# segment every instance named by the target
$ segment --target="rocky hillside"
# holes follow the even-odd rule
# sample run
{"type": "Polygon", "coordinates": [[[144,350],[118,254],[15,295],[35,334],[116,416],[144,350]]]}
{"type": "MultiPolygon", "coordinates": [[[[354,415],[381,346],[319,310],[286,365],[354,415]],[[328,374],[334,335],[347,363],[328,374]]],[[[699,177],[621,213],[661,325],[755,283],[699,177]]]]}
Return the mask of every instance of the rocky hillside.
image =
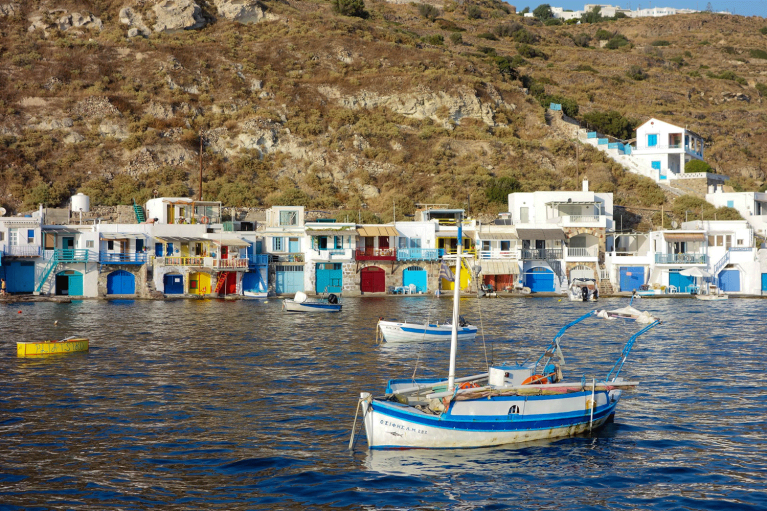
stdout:
{"type": "Polygon", "coordinates": [[[235,206],[304,204],[312,208],[365,211],[367,220],[390,220],[393,203],[399,215],[412,213],[416,203],[444,203],[490,214],[503,209],[508,191],[580,189],[579,180],[588,176],[594,190],[615,192],[617,205],[672,209],[672,200],[650,181],[627,173],[594,150],[581,148],[547,124],[543,104],[560,100],[578,119],[613,110],[628,129],[652,116],[688,127],[706,137],[708,162],[738,189],[758,189],[765,182],[765,107],[761,94],[767,94],[767,20],[707,14],[555,26],[518,16],[504,3],[493,0],[450,1],[425,5],[352,0],[27,0],[0,4],[0,204],[13,213],[35,207],[40,201],[56,207],[78,191],[90,195],[93,204],[127,204],[157,195],[198,195],[202,141],[204,197],[235,206]]]}

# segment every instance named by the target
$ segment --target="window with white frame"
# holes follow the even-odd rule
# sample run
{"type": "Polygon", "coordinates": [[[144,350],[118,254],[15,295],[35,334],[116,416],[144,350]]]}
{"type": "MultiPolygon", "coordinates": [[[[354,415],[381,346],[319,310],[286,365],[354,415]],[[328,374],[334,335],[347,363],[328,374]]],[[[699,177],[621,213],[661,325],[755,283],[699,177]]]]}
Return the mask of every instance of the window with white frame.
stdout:
{"type": "Polygon", "coordinates": [[[296,211],[280,211],[279,216],[279,226],[294,226],[298,224],[297,220],[297,216],[298,216],[296,211]]]}
{"type": "Polygon", "coordinates": [[[272,248],[274,252],[282,252],[284,249],[284,242],[282,237],[274,237],[272,238],[273,244],[272,248]]]}
{"type": "Polygon", "coordinates": [[[421,241],[423,241],[419,238],[411,238],[410,241],[410,248],[421,248],[421,241]]]}
{"type": "Polygon", "coordinates": [[[28,229],[27,232],[27,243],[30,244],[34,244],[35,242],[35,230],[33,229],[28,229]]]}
{"type": "Polygon", "coordinates": [[[86,240],[85,244],[87,249],[94,248],[95,242],[94,244],[94,240],[86,240]]]}
{"type": "Polygon", "coordinates": [[[10,229],[9,230],[9,246],[14,246],[18,245],[18,229],[14,228],[10,229]]]}

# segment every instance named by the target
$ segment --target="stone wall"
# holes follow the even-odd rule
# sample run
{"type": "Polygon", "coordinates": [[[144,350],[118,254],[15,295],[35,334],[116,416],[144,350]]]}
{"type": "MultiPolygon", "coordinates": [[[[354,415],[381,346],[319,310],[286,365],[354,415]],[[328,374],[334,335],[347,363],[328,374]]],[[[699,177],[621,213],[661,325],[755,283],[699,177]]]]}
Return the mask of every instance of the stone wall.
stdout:
{"type": "Polygon", "coordinates": [[[122,270],[134,275],[135,281],[135,295],[140,298],[150,298],[150,290],[147,284],[147,265],[100,265],[98,280],[98,297],[104,297],[108,296],[107,291],[107,287],[108,275],[115,271],[122,270]]]}

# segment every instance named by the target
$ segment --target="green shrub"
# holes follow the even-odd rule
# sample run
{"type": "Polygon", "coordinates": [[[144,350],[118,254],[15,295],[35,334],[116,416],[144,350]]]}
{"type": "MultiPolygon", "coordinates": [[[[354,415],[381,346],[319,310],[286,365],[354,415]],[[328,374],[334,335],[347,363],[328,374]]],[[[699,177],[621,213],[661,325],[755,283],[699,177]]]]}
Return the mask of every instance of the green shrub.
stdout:
{"type": "Polygon", "coordinates": [[[421,16],[430,20],[433,21],[441,14],[438,8],[430,4],[417,4],[418,11],[421,16]]]}
{"type": "Polygon", "coordinates": [[[605,46],[605,48],[612,49],[616,49],[630,44],[627,38],[620,34],[616,34],[611,38],[605,46]]]}
{"type": "Polygon", "coordinates": [[[582,33],[576,34],[571,36],[572,39],[575,45],[579,47],[588,47],[591,40],[591,37],[587,34],[582,33]]]}
{"type": "Polygon", "coordinates": [[[683,66],[685,63],[685,62],[682,56],[677,56],[669,59],[670,62],[673,62],[679,65],[679,66],[683,66]]]}
{"type": "Polygon", "coordinates": [[[581,23],[597,23],[602,21],[601,11],[601,7],[597,5],[592,8],[592,10],[586,13],[582,14],[581,19],[581,23]]]}
{"type": "Polygon", "coordinates": [[[544,23],[545,26],[559,26],[563,24],[562,20],[557,18],[553,18],[546,20],[544,23]]]}
{"type": "Polygon", "coordinates": [[[510,64],[514,67],[518,67],[520,66],[527,65],[528,61],[524,59],[521,55],[515,55],[512,59],[510,64]]]}
{"type": "Polygon", "coordinates": [[[613,136],[620,139],[628,139],[632,137],[632,134],[636,127],[637,121],[625,117],[616,111],[611,110],[607,112],[597,111],[589,112],[582,117],[598,132],[613,136]]]}
{"type": "Polygon", "coordinates": [[[433,35],[427,36],[423,38],[424,41],[429,44],[434,45],[443,45],[444,43],[444,39],[442,35],[440,34],[435,34],[433,35]]]}
{"type": "Polygon", "coordinates": [[[656,40],[651,43],[652,46],[670,46],[671,44],[669,41],[665,40],[656,40]]]}
{"type": "Polygon", "coordinates": [[[541,21],[545,21],[554,17],[552,10],[549,4],[541,4],[533,10],[534,17],[541,21]]]}
{"type": "Polygon", "coordinates": [[[481,19],[482,17],[482,11],[479,7],[475,5],[471,5],[467,10],[467,17],[470,19],[481,19]]]}
{"type": "Polygon", "coordinates": [[[706,173],[704,172],[714,173],[714,171],[710,165],[704,161],[692,159],[686,163],[685,162],[684,173],[706,173]]]}
{"type": "Polygon", "coordinates": [[[512,79],[518,78],[518,74],[515,68],[513,61],[506,57],[497,56],[495,59],[498,69],[501,74],[506,76],[512,79]]]}
{"type": "Polygon", "coordinates": [[[767,59],[767,54],[764,50],[758,49],[753,49],[751,50],[750,51],[750,55],[752,58],[763,59],[767,59]]]}
{"type": "Polygon", "coordinates": [[[517,44],[517,50],[522,57],[531,58],[541,58],[545,60],[547,59],[547,55],[534,47],[527,44],[517,44]]]}
{"type": "Polygon", "coordinates": [[[366,18],[368,14],[365,10],[364,0],[333,0],[333,8],[336,13],[346,16],[355,17],[366,18]]]}
{"type": "Polygon", "coordinates": [[[637,81],[645,80],[648,76],[646,72],[638,65],[633,65],[627,70],[626,75],[629,77],[637,81]]]}
{"type": "Polygon", "coordinates": [[[476,36],[480,38],[488,40],[496,41],[498,40],[496,36],[490,33],[481,33],[476,36]]]}
{"type": "Polygon", "coordinates": [[[465,31],[465,29],[457,25],[453,21],[442,19],[441,18],[436,20],[437,25],[443,30],[453,32],[461,32],[465,31]]]}
{"type": "Polygon", "coordinates": [[[574,71],[583,72],[588,72],[594,74],[599,74],[599,72],[595,69],[589,65],[583,64],[579,64],[574,70],[574,71]]]}
{"type": "Polygon", "coordinates": [[[759,83],[756,83],[755,87],[759,93],[762,97],[767,97],[767,85],[763,83],[757,82],[759,83]]]}
{"type": "Polygon", "coordinates": [[[496,57],[497,55],[495,48],[489,47],[479,46],[478,45],[477,50],[486,55],[493,56],[491,57],[496,57]]]}
{"type": "Polygon", "coordinates": [[[508,194],[521,191],[521,186],[518,180],[512,177],[501,177],[493,180],[485,189],[485,197],[491,202],[503,203],[504,204],[508,202],[508,194]]]}
{"type": "Polygon", "coordinates": [[[767,35],[767,26],[760,28],[760,33],[764,35],[767,35]]]}
{"type": "Polygon", "coordinates": [[[731,80],[736,82],[742,85],[746,85],[747,81],[743,78],[736,75],[734,72],[727,70],[717,74],[708,71],[707,76],[710,78],[720,79],[727,80],[731,80]]]}
{"type": "Polygon", "coordinates": [[[450,34],[449,38],[452,43],[457,45],[463,43],[462,37],[462,33],[454,32],[450,34]]]}
{"type": "Polygon", "coordinates": [[[736,49],[734,47],[730,46],[725,46],[723,47],[722,48],[722,52],[728,54],[733,55],[737,53],[736,49]]]}
{"type": "Polygon", "coordinates": [[[512,38],[515,42],[525,44],[533,44],[537,43],[539,39],[536,35],[529,32],[523,28],[518,30],[513,34],[512,38]]]}
{"type": "Polygon", "coordinates": [[[701,77],[701,74],[696,70],[694,70],[690,72],[687,74],[691,77],[697,78],[701,77]]]}
{"type": "Polygon", "coordinates": [[[600,28],[596,31],[595,38],[598,40],[603,40],[608,41],[613,37],[614,33],[608,31],[600,28]]]}
{"type": "Polygon", "coordinates": [[[505,24],[496,26],[493,31],[497,36],[502,37],[513,37],[514,33],[523,28],[519,23],[513,22],[505,24]]]}

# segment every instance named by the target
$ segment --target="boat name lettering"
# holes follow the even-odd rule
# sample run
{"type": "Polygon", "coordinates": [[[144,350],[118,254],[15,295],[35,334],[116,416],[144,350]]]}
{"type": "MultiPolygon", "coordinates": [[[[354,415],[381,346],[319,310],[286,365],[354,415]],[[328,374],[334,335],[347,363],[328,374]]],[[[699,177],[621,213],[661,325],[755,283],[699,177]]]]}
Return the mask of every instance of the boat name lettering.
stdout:
{"type": "Polygon", "coordinates": [[[396,423],[388,421],[381,419],[379,424],[386,426],[390,426],[394,428],[400,429],[404,431],[408,431],[424,435],[429,433],[426,430],[418,429],[414,427],[406,426],[396,423]]]}

